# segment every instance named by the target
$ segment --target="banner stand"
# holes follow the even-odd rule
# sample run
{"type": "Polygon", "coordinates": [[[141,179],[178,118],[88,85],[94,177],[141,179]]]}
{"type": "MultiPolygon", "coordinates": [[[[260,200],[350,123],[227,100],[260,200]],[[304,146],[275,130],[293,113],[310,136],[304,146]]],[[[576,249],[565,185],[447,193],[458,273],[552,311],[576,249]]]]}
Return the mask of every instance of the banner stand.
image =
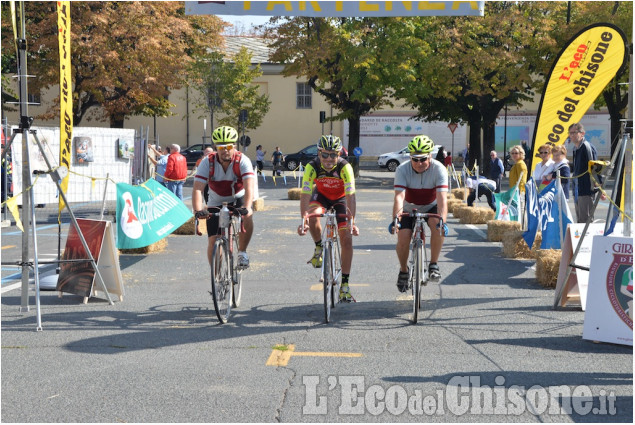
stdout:
{"type": "MultiPolygon", "coordinates": [[[[585,266],[579,265],[575,263],[584,239],[591,224],[591,217],[593,217],[600,200],[600,196],[596,196],[589,219],[586,222],[579,241],[569,262],[565,255],[565,251],[563,246],[561,264],[567,261],[566,275],[562,281],[563,285],[557,285],[556,292],[554,300],[553,309],[566,305],[567,299],[562,299],[564,294],[568,293],[572,288],[569,282],[574,269],[579,269],[589,272],[590,268],[585,266]]],[[[603,169],[601,175],[602,179],[601,188],[603,190],[608,178],[612,173],[618,158],[623,157],[626,146],[626,138],[625,137],[622,145],[616,149],[608,166],[603,169]]],[[[566,238],[565,247],[570,239],[566,238]]],[[[557,283],[561,282],[560,275],[557,283]]],[[[583,303],[583,310],[586,308],[583,303]]]]}

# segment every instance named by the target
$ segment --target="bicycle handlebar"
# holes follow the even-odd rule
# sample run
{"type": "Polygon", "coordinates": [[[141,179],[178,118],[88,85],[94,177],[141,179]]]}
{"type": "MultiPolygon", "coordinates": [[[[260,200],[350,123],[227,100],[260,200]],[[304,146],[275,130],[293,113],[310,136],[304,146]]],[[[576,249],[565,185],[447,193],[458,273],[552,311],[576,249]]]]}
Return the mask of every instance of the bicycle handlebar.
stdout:
{"type": "Polygon", "coordinates": [[[395,217],[394,222],[395,229],[399,229],[399,220],[403,217],[413,217],[426,219],[431,218],[437,218],[439,221],[438,227],[442,235],[446,235],[447,231],[446,226],[443,219],[439,214],[431,213],[420,213],[415,209],[408,213],[402,213],[395,217]]]}

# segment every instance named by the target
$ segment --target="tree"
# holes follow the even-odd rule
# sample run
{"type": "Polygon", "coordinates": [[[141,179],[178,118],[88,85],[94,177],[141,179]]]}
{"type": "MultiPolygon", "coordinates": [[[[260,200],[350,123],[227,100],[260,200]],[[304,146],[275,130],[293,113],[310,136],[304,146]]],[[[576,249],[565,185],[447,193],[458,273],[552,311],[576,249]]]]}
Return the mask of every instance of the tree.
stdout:
{"type": "Polygon", "coordinates": [[[396,41],[387,37],[384,31],[384,24],[389,20],[374,18],[318,18],[294,17],[294,18],[272,18],[266,31],[274,51],[270,59],[286,64],[282,73],[286,76],[306,77],[309,86],[325,98],[327,102],[339,111],[331,120],[340,120],[347,119],[349,123],[349,151],[359,146],[360,118],[372,111],[387,105],[392,105],[390,99],[393,74],[390,70],[394,55],[390,48],[396,41]],[[274,27],[281,19],[286,19],[279,26],[274,27]]]}
{"type": "Polygon", "coordinates": [[[263,74],[259,65],[251,66],[251,60],[252,56],[248,49],[243,46],[236,55],[227,59],[223,53],[214,51],[198,56],[190,68],[191,79],[190,84],[198,91],[198,97],[195,101],[195,111],[205,111],[213,115],[217,110],[225,115],[218,120],[220,125],[230,125],[240,130],[239,116],[240,110],[248,110],[248,119],[245,125],[245,129],[254,129],[260,126],[264,117],[269,110],[271,103],[267,94],[258,94],[259,87],[251,82],[263,74]]]}
{"type": "Polygon", "coordinates": [[[552,17],[559,5],[542,2],[486,2],[485,17],[448,17],[414,18],[414,40],[426,44],[426,49],[412,48],[411,60],[415,82],[406,82],[396,88],[396,95],[418,110],[417,117],[430,121],[438,120],[465,123],[469,125],[470,167],[476,162],[489,168],[489,160],[482,154],[494,149],[496,120],[504,105],[517,106],[524,101],[531,100],[544,81],[544,74],[549,71],[550,59],[556,51],[556,44],[548,32],[553,28],[552,17]],[[481,130],[483,147],[481,151],[481,130]]]}
{"type": "MultiPolygon", "coordinates": [[[[71,2],[71,54],[73,82],[73,118],[76,126],[84,119],[108,119],[112,127],[122,127],[126,115],[165,116],[171,114],[170,109],[173,105],[167,99],[171,90],[181,87],[185,79],[185,70],[193,54],[202,52],[206,47],[219,45],[222,21],[214,16],[185,16],[183,4],[178,2],[71,2]]],[[[38,77],[28,82],[34,90],[42,90],[59,84],[59,65],[56,2],[28,2],[26,6],[26,25],[28,49],[28,72],[38,77]]],[[[3,19],[2,43],[3,55],[12,51],[12,33],[9,20],[3,19]]],[[[49,119],[59,115],[59,97],[42,117],[49,119]]]]}

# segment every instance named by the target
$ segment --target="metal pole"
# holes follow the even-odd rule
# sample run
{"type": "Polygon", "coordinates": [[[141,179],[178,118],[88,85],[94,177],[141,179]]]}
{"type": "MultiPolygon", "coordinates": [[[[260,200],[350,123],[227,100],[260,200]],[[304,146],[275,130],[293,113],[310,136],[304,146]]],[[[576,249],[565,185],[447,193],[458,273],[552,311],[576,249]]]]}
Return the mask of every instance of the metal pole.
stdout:
{"type": "Polygon", "coordinates": [[[505,112],[504,119],[504,143],[503,156],[504,172],[507,165],[507,158],[506,154],[507,150],[506,148],[507,132],[507,116],[508,108],[506,103],[504,108],[505,112]]]}
{"type": "Polygon", "coordinates": [[[107,173],[106,178],[105,186],[104,189],[104,193],[102,201],[102,205],[101,212],[100,220],[103,220],[104,213],[106,200],[107,190],[109,178],[109,173],[107,173]]]}

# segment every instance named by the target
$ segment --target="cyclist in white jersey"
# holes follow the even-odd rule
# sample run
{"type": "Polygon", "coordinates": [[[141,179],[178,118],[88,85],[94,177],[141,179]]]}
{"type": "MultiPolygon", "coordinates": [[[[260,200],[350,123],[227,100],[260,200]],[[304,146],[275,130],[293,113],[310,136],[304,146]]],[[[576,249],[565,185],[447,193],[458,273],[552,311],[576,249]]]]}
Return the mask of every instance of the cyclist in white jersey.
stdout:
{"type": "MultiPolygon", "coordinates": [[[[447,207],[448,175],[445,166],[431,157],[431,153],[434,147],[434,142],[428,137],[424,135],[413,137],[408,146],[411,160],[403,163],[396,169],[394,184],[395,193],[393,207],[393,221],[403,213],[407,213],[415,209],[419,212],[437,214],[442,217],[444,223],[443,236],[439,230],[440,224],[438,218],[430,218],[426,220],[431,230],[430,247],[431,251],[429,271],[431,280],[440,280],[441,274],[437,263],[444,241],[444,235],[447,235],[447,207]]],[[[414,219],[403,217],[393,231],[398,233],[398,239],[396,247],[397,254],[400,264],[400,268],[397,285],[400,292],[406,292],[408,284],[408,272],[407,263],[414,219]]]]}

